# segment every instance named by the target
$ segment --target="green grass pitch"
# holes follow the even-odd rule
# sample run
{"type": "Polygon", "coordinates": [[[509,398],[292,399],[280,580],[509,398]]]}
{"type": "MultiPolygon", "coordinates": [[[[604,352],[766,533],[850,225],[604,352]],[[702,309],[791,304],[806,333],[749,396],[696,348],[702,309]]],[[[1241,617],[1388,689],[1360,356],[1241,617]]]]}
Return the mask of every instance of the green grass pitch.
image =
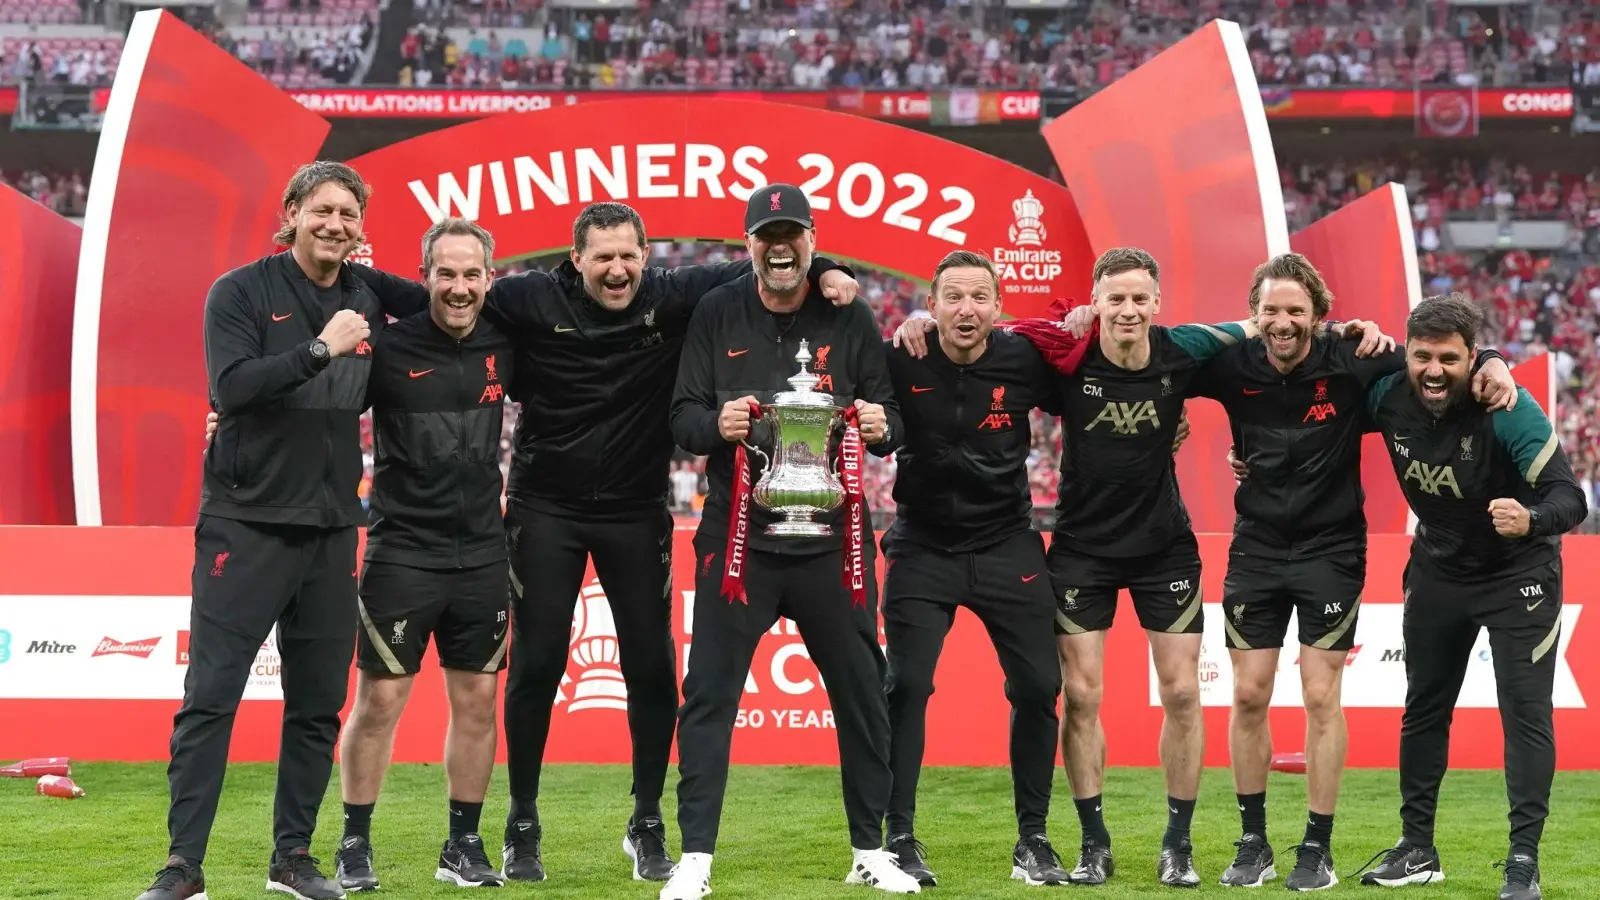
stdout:
{"type": "MultiPolygon", "coordinates": [[[[165,860],[167,791],[164,764],[100,764],[75,766],[74,778],[88,796],[72,801],[36,796],[30,780],[0,781],[0,897],[134,900],[165,860]]],[[[1009,855],[1015,838],[1009,778],[1005,769],[928,768],[921,781],[918,830],[942,883],[925,893],[951,898],[1023,898],[1041,891],[1067,891],[1109,900],[1189,893],[1159,886],[1154,868],[1165,817],[1160,774],[1150,769],[1116,769],[1108,772],[1106,814],[1119,871],[1106,888],[1029,888],[1009,879],[1009,855]]],[[[711,884],[716,898],[869,898],[883,895],[869,888],[843,885],[849,857],[837,769],[809,767],[734,767],[711,884]]],[[[1336,823],[1333,852],[1341,884],[1320,896],[1412,897],[1433,900],[1494,898],[1501,878],[1493,863],[1505,857],[1507,822],[1503,775],[1494,771],[1451,772],[1444,783],[1437,836],[1447,881],[1395,891],[1364,887],[1345,877],[1399,836],[1397,778],[1393,770],[1346,772],[1336,823]]],[[[548,882],[510,885],[497,895],[572,899],[655,900],[659,884],[634,882],[619,843],[631,805],[625,766],[548,766],[541,803],[548,882]]],[[[440,898],[462,890],[432,879],[447,820],[443,771],[436,765],[397,765],[391,771],[374,819],[373,838],[383,890],[374,897],[440,898]]],[[[275,897],[264,892],[275,769],[270,765],[234,765],[230,770],[206,865],[208,895],[215,900],[275,897]]],[[[1600,772],[1558,773],[1541,855],[1546,898],[1600,899],[1600,870],[1587,864],[1600,832],[1600,772]]],[[[1239,827],[1229,772],[1211,768],[1205,774],[1193,831],[1203,895],[1231,893],[1215,882],[1231,858],[1239,827]]],[[[1280,880],[1260,890],[1280,892],[1304,824],[1304,779],[1274,774],[1269,791],[1270,838],[1279,857],[1280,880]]],[[[1080,837],[1064,777],[1058,767],[1050,835],[1070,866],[1080,837]]],[[[313,850],[331,875],[340,826],[337,774],[327,796],[313,850]]],[[[504,768],[495,773],[481,831],[497,852],[506,811],[504,768]]],[[[668,774],[669,847],[678,852],[673,801],[674,772],[668,774]]]]}

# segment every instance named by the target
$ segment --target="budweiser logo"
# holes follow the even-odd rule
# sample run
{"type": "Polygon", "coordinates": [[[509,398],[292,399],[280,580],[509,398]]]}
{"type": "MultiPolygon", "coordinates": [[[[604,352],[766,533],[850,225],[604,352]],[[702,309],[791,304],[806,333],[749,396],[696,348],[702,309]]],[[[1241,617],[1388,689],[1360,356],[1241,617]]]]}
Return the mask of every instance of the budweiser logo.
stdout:
{"type": "Polygon", "coordinates": [[[159,636],[125,643],[106,637],[101,640],[92,654],[93,657],[108,655],[128,655],[148,659],[160,642],[159,636]]]}

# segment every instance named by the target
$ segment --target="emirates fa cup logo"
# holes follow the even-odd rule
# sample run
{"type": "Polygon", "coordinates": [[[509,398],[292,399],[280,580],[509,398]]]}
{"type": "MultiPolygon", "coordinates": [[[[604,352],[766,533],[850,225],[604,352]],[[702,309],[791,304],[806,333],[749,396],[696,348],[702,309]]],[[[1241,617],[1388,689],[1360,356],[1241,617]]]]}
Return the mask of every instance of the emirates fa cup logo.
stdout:
{"type": "Polygon", "coordinates": [[[1015,200],[1012,205],[1015,221],[1009,230],[1009,238],[1015,246],[1041,246],[1047,234],[1041,218],[1044,210],[1042,202],[1028,190],[1023,198],[1015,200]]]}
{"type": "Polygon", "coordinates": [[[569,658],[579,671],[576,677],[564,676],[556,698],[558,705],[567,697],[567,686],[571,686],[568,713],[591,709],[608,709],[625,711],[627,707],[627,690],[621,671],[616,629],[609,602],[597,579],[583,587],[577,602],[571,632],[569,658]]]}

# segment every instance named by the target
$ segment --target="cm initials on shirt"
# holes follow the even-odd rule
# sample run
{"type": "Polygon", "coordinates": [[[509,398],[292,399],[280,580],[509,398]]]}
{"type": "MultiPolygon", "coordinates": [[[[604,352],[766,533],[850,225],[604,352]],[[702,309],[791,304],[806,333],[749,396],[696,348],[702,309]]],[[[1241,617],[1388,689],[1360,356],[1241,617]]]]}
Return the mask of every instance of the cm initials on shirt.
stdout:
{"type": "Polygon", "coordinates": [[[1148,422],[1152,429],[1160,429],[1160,424],[1154,401],[1147,400],[1130,402],[1113,401],[1107,402],[1101,412],[1085,427],[1084,431],[1092,431],[1102,423],[1110,423],[1115,434],[1128,435],[1138,434],[1141,424],[1148,422]]]}
{"type": "Polygon", "coordinates": [[[1415,481],[1422,492],[1435,496],[1443,496],[1442,490],[1447,489],[1457,499],[1464,499],[1451,465],[1433,466],[1419,460],[1414,460],[1409,463],[1404,475],[1405,481],[1415,481]]]}

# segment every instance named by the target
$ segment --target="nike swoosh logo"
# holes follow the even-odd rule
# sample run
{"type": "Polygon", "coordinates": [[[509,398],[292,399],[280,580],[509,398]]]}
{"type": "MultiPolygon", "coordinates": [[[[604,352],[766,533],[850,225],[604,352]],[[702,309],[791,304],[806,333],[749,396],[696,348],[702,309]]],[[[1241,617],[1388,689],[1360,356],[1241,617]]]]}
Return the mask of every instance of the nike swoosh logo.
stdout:
{"type": "Polygon", "coordinates": [[[1529,612],[1533,611],[1545,601],[1541,597],[1541,599],[1537,601],[1530,605],[1526,606],[1526,610],[1529,612]]]}
{"type": "Polygon", "coordinates": [[[564,333],[578,330],[574,327],[564,327],[559,325],[554,327],[555,333],[564,333]]]}
{"type": "Polygon", "coordinates": [[[1037,578],[1037,573],[1030,575],[1021,577],[1021,581],[1024,583],[1028,583],[1037,578]]]}
{"type": "Polygon", "coordinates": [[[411,378],[417,378],[433,372],[435,369],[430,369],[419,372],[408,369],[408,373],[411,378]]]}
{"type": "Polygon", "coordinates": [[[729,349],[726,355],[730,358],[737,357],[748,353],[748,348],[736,351],[729,349]]]}
{"type": "Polygon", "coordinates": [[[913,393],[922,393],[930,391],[935,388],[929,387],[922,387],[912,386],[911,389],[913,393]]]}
{"type": "Polygon", "coordinates": [[[494,636],[492,640],[497,643],[501,641],[505,637],[506,629],[502,628],[499,633],[494,636]]]}
{"type": "Polygon", "coordinates": [[[1245,395],[1258,395],[1264,393],[1264,390],[1259,390],[1243,389],[1242,392],[1245,395]]]}
{"type": "Polygon", "coordinates": [[[1424,862],[1419,864],[1406,864],[1405,869],[1407,875],[1413,874],[1428,867],[1429,863],[1424,862]]]}
{"type": "Polygon", "coordinates": [[[1409,439],[1409,436],[1405,436],[1395,435],[1393,439],[1398,442],[1399,441],[1405,441],[1409,439]]]}
{"type": "Polygon", "coordinates": [[[271,317],[274,322],[280,322],[289,319],[294,313],[290,313],[280,316],[273,313],[271,317]]]}

